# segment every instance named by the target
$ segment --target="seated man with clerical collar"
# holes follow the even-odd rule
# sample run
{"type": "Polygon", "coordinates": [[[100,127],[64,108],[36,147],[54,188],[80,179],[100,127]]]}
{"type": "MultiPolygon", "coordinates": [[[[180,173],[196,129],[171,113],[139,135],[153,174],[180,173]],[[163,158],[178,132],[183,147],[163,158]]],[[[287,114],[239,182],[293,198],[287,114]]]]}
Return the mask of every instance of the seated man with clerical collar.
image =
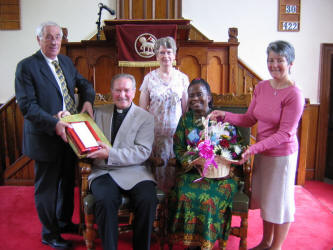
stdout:
{"type": "Polygon", "coordinates": [[[117,249],[118,235],[118,209],[121,203],[121,193],[125,193],[129,195],[134,207],[135,212],[138,216],[135,215],[133,239],[133,248],[143,250],[150,249],[150,241],[152,229],[157,203],[155,181],[151,173],[146,165],[147,161],[150,156],[154,139],[154,119],[152,115],[132,102],[135,95],[136,85],[134,77],[128,74],[120,74],[113,77],[111,84],[111,93],[114,104],[106,105],[96,108],[94,116],[97,124],[111,143],[112,147],[100,142],[101,149],[91,153],[87,156],[94,159],[92,172],[89,177],[90,188],[96,200],[95,211],[96,220],[104,249],[110,250],[117,249]]]}

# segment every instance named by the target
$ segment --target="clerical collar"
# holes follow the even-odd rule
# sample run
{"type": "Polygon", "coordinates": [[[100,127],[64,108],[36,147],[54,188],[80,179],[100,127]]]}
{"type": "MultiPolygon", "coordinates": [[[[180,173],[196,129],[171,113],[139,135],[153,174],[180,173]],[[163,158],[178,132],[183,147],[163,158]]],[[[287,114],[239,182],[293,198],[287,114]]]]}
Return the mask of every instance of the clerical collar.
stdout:
{"type": "Polygon", "coordinates": [[[125,109],[118,109],[115,105],[115,109],[118,114],[127,113],[130,108],[132,104],[127,108],[125,109]]]}

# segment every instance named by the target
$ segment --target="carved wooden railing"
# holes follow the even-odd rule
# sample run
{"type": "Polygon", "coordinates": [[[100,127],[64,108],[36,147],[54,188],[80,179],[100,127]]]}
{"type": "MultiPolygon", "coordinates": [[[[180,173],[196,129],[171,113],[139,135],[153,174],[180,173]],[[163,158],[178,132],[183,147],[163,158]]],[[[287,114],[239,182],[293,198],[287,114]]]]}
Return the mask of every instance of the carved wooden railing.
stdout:
{"type": "Polygon", "coordinates": [[[252,93],[254,89],[255,85],[257,85],[258,82],[262,80],[262,78],[260,77],[245,64],[242,60],[238,59],[238,83],[239,81],[238,87],[244,88],[237,91],[244,93],[252,93]]]}
{"type": "Polygon", "coordinates": [[[1,167],[0,171],[1,175],[1,179],[0,180],[1,184],[10,185],[32,185],[34,177],[33,164],[31,159],[27,157],[22,155],[22,143],[23,121],[23,117],[20,111],[16,102],[16,98],[12,97],[9,101],[0,107],[0,150],[0,161],[1,167]]]}
{"type": "Polygon", "coordinates": [[[201,32],[194,26],[191,24],[190,23],[189,39],[190,40],[211,40],[209,39],[201,32]]]}

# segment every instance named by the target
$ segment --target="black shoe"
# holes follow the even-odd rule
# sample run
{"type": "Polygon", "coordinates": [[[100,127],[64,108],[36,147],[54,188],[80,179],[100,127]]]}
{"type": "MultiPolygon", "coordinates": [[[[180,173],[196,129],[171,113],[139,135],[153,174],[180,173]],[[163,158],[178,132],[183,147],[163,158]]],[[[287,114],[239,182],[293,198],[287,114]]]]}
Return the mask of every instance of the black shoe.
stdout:
{"type": "Polygon", "coordinates": [[[72,245],[70,241],[68,241],[64,240],[61,236],[57,236],[56,238],[51,238],[43,237],[42,239],[42,243],[46,245],[48,245],[56,249],[67,249],[71,247],[72,245]]]}
{"type": "Polygon", "coordinates": [[[78,234],[79,234],[79,226],[78,224],[70,223],[71,224],[67,224],[66,226],[60,228],[60,233],[78,234]]]}

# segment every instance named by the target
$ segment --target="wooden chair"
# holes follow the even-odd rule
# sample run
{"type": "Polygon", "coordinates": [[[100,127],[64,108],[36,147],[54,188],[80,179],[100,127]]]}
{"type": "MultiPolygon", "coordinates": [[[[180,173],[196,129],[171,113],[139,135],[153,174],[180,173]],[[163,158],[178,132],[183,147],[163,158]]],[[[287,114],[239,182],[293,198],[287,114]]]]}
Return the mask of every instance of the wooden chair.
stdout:
{"type": "MultiPolygon", "coordinates": [[[[240,216],[241,221],[239,226],[233,226],[230,231],[230,235],[232,235],[240,238],[239,250],[240,249],[244,250],[247,249],[247,240],[248,218],[248,212],[249,206],[251,181],[252,159],[244,164],[242,168],[239,168],[232,173],[235,177],[238,182],[238,190],[233,199],[232,216],[240,216]]],[[[213,94],[213,99],[214,109],[219,109],[235,113],[245,113],[251,100],[251,94],[248,94],[237,96],[231,94],[223,95],[219,95],[213,94]]],[[[254,142],[254,137],[252,137],[250,128],[246,128],[238,127],[242,136],[244,137],[245,143],[247,145],[254,142]]],[[[170,159],[167,166],[176,166],[176,159],[170,159]]],[[[225,250],[226,246],[226,242],[220,240],[220,248],[225,250]]],[[[172,245],[169,241],[169,249],[172,249],[172,245]]]]}
{"type": "MultiPolygon", "coordinates": [[[[88,183],[88,177],[92,170],[92,161],[89,159],[81,159],[78,163],[80,175],[80,230],[82,233],[88,250],[96,249],[95,248],[94,240],[98,237],[97,229],[97,225],[95,225],[94,212],[94,205],[95,201],[94,196],[90,193],[88,183]]],[[[165,193],[161,190],[157,189],[157,194],[158,202],[155,220],[153,226],[154,234],[157,238],[160,244],[160,248],[163,248],[166,233],[165,222],[165,207],[164,203],[165,199],[165,193]]],[[[119,220],[119,224],[118,229],[119,233],[123,233],[131,231],[134,214],[132,210],[130,200],[128,196],[123,195],[121,204],[118,212],[119,220]]],[[[94,105],[99,106],[113,103],[111,93],[104,94],[96,93],[94,105]]],[[[154,157],[149,158],[152,173],[156,173],[156,168],[164,165],[164,161],[160,158],[154,157]]]]}
{"type": "MultiPolygon", "coordinates": [[[[253,158],[243,166],[242,172],[234,173],[239,182],[239,188],[233,199],[232,215],[241,217],[241,221],[239,226],[233,226],[229,234],[240,238],[239,249],[246,250],[247,248],[248,215],[249,204],[251,192],[250,191],[251,186],[252,166],[253,158]]],[[[213,94],[213,100],[214,108],[235,113],[245,113],[250,103],[252,98],[251,94],[247,94],[236,96],[231,94],[223,95],[217,95],[213,94]]],[[[249,145],[255,142],[255,138],[253,134],[255,134],[255,128],[253,129],[248,128],[238,127],[245,141],[245,144],[249,145]]],[[[223,244],[226,245],[226,242],[223,244]]]]}
{"type": "MultiPolygon", "coordinates": [[[[95,225],[94,211],[94,207],[95,201],[94,196],[90,193],[88,185],[88,177],[92,170],[91,160],[87,159],[81,159],[78,164],[81,178],[80,179],[81,183],[80,184],[81,189],[80,198],[80,229],[83,235],[87,249],[90,250],[95,249],[94,241],[98,236],[97,229],[97,225],[95,225]]],[[[157,192],[158,203],[157,207],[156,216],[153,226],[154,234],[157,238],[160,244],[160,247],[163,249],[165,234],[164,198],[164,193],[158,189],[157,192]]],[[[134,214],[132,210],[130,200],[128,196],[122,195],[122,202],[118,212],[119,220],[119,225],[118,227],[119,233],[124,233],[132,230],[132,225],[134,214]]],[[[155,168],[163,165],[163,159],[151,157],[149,160],[151,163],[152,171],[155,172],[155,168]]]]}

